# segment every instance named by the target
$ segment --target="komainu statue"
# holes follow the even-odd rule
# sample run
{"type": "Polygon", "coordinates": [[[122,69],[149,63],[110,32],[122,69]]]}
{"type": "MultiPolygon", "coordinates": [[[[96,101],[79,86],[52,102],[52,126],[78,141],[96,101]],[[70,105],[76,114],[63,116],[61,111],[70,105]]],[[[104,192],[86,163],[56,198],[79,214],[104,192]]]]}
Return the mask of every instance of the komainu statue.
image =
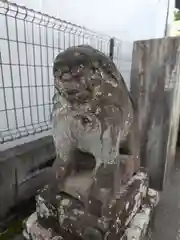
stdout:
{"type": "Polygon", "coordinates": [[[83,240],[138,239],[137,236],[142,234],[138,232],[140,228],[131,227],[132,222],[135,221],[135,215],[142,214],[146,207],[153,205],[147,200],[148,184],[148,176],[144,169],[140,168],[139,149],[138,117],[136,111],[133,101],[124,81],[122,76],[111,59],[99,51],[88,45],[79,45],[81,46],[71,47],[63,52],[59,53],[54,62],[53,71],[55,83],[55,94],[53,98],[54,105],[52,115],[53,138],[56,150],[56,159],[53,167],[55,170],[56,179],[39,191],[37,196],[36,223],[30,228],[26,232],[36,239],[71,239],[83,240]],[[39,235],[47,237],[45,238],[40,238],[39,235]]]}

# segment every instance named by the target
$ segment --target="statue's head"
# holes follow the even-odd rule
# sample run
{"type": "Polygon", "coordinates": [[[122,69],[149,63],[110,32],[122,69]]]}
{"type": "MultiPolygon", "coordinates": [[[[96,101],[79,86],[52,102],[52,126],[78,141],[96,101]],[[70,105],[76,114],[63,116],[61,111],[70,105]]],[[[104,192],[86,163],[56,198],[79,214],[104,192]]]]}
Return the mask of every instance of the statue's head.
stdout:
{"type": "MultiPolygon", "coordinates": [[[[98,119],[105,130],[108,128],[108,125],[115,125],[119,124],[123,125],[127,119],[132,119],[132,113],[130,108],[129,110],[129,94],[123,79],[112,60],[104,54],[88,45],[79,45],[81,46],[71,47],[59,54],[54,61],[53,72],[55,79],[55,86],[62,99],[71,106],[72,110],[78,111],[88,116],[87,119],[94,116],[98,119]]],[[[86,121],[85,117],[83,121],[86,121]]]]}

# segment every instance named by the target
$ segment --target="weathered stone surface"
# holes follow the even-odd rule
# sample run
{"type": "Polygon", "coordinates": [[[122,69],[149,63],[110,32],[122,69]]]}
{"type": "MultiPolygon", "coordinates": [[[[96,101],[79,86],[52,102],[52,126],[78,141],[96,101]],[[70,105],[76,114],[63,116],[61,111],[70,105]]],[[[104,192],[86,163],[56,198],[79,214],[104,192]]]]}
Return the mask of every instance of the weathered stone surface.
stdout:
{"type": "Polygon", "coordinates": [[[131,92],[136,105],[139,117],[139,124],[141,144],[140,158],[142,162],[143,166],[147,167],[150,177],[150,181],[151,187],[162,191],[166,179],[173,164],[174,160],[177,137],[179,122],[180,109],[179,105],[180,101],[180,78],[179,80],[180,72],[180,57],[179,53],[180,47],[180,38],[166,38],[164,39],[156,39],[143,41],[139,41],[134,44],[134,48],[132,60],[131,85],[131,92]]]}
{"type": "MultiPolygon", "coordinates": [[[[82,198],[76,198],[62,191],[57,192],[50,190],[51,186],[47,186],[41,191],[37,197],[37,207],[36,214],[38,223],[30,227],[28,221],[27,224],[27,231],[30,235],[34,236],[33,239],[41,239],[42,235],[48,239],[53,239],[52,237],[56,235],[66,240],[69,239],[83,239],[84,234],[101,235],[98,239],[102,239],[107,235],[109,240],[119,239],[124,236],[125,230],[136,214],[140,210],[140,206],[144,204],[148,207],[154,206],[153,200],[155,196],[151,194],[152,201],[150,202],[146,200],[147,196],[147,174],[144,172],[139,172],[132,178],[128,182],[121,190],[120,195],[115,198],[111,195],[109,195],[108,201],[104,202],[104,199],[101,199],[101,189],[99,190],[99,194],[95,196],[89,195],[88,202],[87,201],[88,206],[85,206],[82,198]],[[101,208],[104,203],[104,212],[101,211],[101,208]],[[100,215],[103,213],[104,216],[100,215]],[[40,229],[45,229],[41,231],[40,229]]],[[[31,222],[33,221],[27,220],[31,222]]]]}
{"type": "Polygon", "coordinates": [[[138,136],[138,132],[136,115],[132,100],[124,81],[121,75],[112,61],[106,56],[97,50],[87,45],[80,45],[82,46],[72,47],[61,53],[56,57],[53,69],[55,80],[55,86],[57,91],[54,97],[55,102],[52,116],[54,137],[57,154],[57,165],[64,165],[66,169],[69,164],[72,166],[74,151],[77,148],[83,152],[87,152],[93,155],[96,161],[95,166],[95,170],[102,164],[104,165],[115,160],[119,153],[132,154],[134,158],[138,159],[139,155],[138,136]]]}
{"type": "Polygon", "coordinates": [[[54,168],[57,168],[57,178],[40,191],[37,197],[37,223],[46,230],[38,234],[38,225],[33,226],[28,234],[39,240],[42,236],[48,239],[54,238],[53,234],[60,236],[64,239],[75,239],[79,240],[84,239],[119,239],[123,236],[125,229],[139,209],[146,196],[148,184],[148,174],[143,170],[140,171],[137,117],[133,102],[122,77],[111,60],[103,54],[89,46],[84,45],[76,47],[73,47],[58,55],[55,60],[54,67],[55,86],[57,91],[54,98],[54,107],[52,115],[53,127],[53,133],[57,156],[54,168]]]}

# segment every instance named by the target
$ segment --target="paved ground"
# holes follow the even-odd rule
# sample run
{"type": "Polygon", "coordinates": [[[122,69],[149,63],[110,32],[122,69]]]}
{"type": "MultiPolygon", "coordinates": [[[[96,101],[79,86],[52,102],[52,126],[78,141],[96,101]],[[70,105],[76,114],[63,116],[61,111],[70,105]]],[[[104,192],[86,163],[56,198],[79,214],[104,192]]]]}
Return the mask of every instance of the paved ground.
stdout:
{"type": "Polygon", "coordinates": [[[153,232],[152,240],[180,240],[180,150],[177,156],[176,161],[174,169],[170,178],[170,180],[165,189],[161,195],[161,200],[156,212],[155,224],[155,228],[153,232]]]}

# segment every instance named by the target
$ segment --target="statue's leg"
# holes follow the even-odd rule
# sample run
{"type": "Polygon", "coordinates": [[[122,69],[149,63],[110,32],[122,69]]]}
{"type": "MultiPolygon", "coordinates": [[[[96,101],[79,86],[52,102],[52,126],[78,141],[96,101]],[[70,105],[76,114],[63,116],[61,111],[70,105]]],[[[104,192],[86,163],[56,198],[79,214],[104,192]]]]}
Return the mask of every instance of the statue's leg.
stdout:
{"type": "Polygon", "coordinates": [[[56,159],[53,165],[54,170],[55,169],[57,179],[58,178],[63,178],[70,174],[71,170],[72,172],[73,164],[73,154],[75,147],[75,142],[72,136],[71,130],[72,132],[71,125],[71,120],[63,120],[53,125],[53,134],[54,142],[56,150],[56,159]]]}
{"type": "Polygon", "coordinates": [[[130,127],[129,132],[125,140],[121,145],[120,143],[120,154],[130,155],[133,156],[135,163],[135,171],[139,171],[138,170],[140,166],[140,155],[139,157],[140,151],[140,136],[138,126],[138,121],[137,123],[136,118],[134,118],[134,120],[130,127]]]}
{"type": "Polygon", "coordinates": [[[117,164],[118,166],[117,158],[119,154],[119,138],[120,140],[119,126],[110,126],[108,130],[104,133],[103,137],[102,146],[101,144],[95,153],[96,162],[96,166],[94,170],[94,175],[99,174],[101,171],[102,176],[100,177],[104,178],[105,176],[106,182],[108,178],[109,179],[107,183],[102,183],[102,186],[106,186],[114,192],[115,191],[114,186],[115,177],[116,169],[117,164]]]}

